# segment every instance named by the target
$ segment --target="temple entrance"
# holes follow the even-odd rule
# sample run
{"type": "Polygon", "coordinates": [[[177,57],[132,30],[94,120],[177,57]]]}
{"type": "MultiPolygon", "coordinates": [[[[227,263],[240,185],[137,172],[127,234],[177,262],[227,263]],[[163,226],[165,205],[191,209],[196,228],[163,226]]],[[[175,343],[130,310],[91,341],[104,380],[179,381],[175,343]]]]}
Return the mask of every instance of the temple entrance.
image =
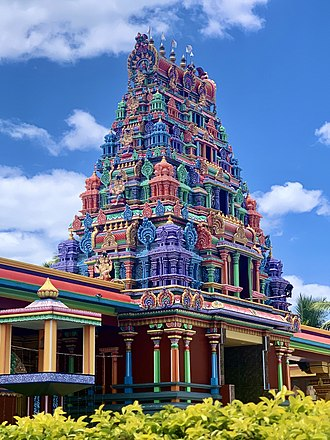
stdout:
{"type": "Polygon", "coordinates": [[[227,334],[223,355],[224,377],[225,384],[233,384],[235,387],[235,398],[245,402],[259,402],[259,397],[265,394],[265,363],[263,360],[263,352],[262,337],[254,335],[244,334],[229,330],[227,334]]]}

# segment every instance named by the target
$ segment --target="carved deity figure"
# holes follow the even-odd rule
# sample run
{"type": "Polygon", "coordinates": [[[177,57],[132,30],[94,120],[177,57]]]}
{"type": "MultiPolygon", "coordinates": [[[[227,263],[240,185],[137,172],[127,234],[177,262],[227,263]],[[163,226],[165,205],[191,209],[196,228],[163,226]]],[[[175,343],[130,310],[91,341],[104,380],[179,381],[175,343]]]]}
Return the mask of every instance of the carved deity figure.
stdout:
{"type": "Polygon", "coordinates": [[[99,279],[107,280],[111,280],[110,273],[111,271],[113,266],[110,257],[107,255],[103,255],[98,258],[98,259],[95,265],[94,266],[94,272],[99,275],[99,279]]]}
{"type": "Polygon", "coordinates": [[[125,190],[126,177],[127,177],[126,173],[122,172],[121,173],[117,175],[110,187],[110,193],[113,195],[112,200],[116,205],[120,201],[124,200],[125,198],[124,194],[125,190]]]}

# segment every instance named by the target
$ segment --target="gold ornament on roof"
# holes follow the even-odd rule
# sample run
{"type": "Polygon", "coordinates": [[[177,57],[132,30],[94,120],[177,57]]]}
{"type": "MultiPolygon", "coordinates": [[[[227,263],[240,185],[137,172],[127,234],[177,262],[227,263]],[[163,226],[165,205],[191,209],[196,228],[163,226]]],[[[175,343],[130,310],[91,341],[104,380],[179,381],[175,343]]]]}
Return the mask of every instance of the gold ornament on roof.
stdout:
{"type": "Polygon", "coordinates": [[[52,298],[56,299],[58,297],[59,293],[58,289],[53,285],[49,278],[48,277],[42,286],[41,286],[37,292],[38,297],[42,299],[48,298],[52,298]]]}
{"type": "Polygon", "coordinates": [[[138,222],[136,221],[134,221],[127,227],[126,232],[126,241],[129,246],[133,246],[137,245],[137,238],[138,222]]]}
{"type": "Polygon", "coordinates": [[[248,240],[245,234],[244,228],[241,224],[236,230],[236,232],[233,237],[233,241],[236,242],[243,243],[245,246],[248,241],[248,240]]]}

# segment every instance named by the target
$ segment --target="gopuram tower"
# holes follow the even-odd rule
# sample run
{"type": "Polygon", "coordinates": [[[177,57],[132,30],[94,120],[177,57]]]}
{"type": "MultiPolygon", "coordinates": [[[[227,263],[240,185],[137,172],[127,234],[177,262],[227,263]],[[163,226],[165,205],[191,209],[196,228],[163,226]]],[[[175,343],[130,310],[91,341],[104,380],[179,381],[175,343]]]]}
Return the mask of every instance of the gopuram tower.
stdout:
{"type": "Polygon", "coordinates": [[[249,194],[247,186],[241,177],[241,169],[228,141],[225,128],[216,113],[216,84],[201,67],[196,67],[183,56],[177,65],[174,48],[166,58],[164,45],[157,50],[146,34],[137,34],[135,47],[128,58],[128,88],[116,110],[116,118],[105,137],[101,155],[91,176],[86,181],[86,189],[81,195],[82,209],[70,226],[71,237],[59,245],[59,261],[54,268],[105,280],[116,279],[124,283],[126,292],[146,310],[176,305],[201,311],[204,301],[214,301],[221,294],[260,303],[276,304],[277,308],[287,310],[286,298],[292,288],[281,276],[281,266],[279,260],[272,260],[270,253],[271,245],[269,237],[265,236],[260,226],[261,215],[257,212],[256,203],[249,194]]]}

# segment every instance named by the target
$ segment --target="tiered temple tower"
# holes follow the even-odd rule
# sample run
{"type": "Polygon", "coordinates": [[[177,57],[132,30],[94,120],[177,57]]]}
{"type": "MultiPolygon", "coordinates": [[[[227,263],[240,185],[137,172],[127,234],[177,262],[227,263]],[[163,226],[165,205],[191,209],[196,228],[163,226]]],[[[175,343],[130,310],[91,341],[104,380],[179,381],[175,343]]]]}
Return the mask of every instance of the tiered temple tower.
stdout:
{"type": "Polygon", "coordinates": [[[260,215],[245,183],[241,177],[241,169],[228,141],[225,128],[216,113],[216,84],[201,67],[197,68],[182,57],[180,65],[176,65],[174,48],[167,59],[163,45],[157,52],[152,39],[138,33],[134,49],[128,58],[128,89],[117,107],[116,118],[104,140],[101,155],[90,178],[86,179],[86,190],[81,194],[82,209],[70,225],[71,239],[60,244],[59,251],[60,262],[54,266],[59,269],[105,279],[121,279],[127,291],[146,308],[159,301],[155,295],[146,293],[147,288],[171,286],[170,293],[177,296],[176,301],[188,300],[184,294],[189,288],[193,299],[201,290],[209,295],[220,293],[263,303],[267,293],[272,304],[272,295],[283,309],[287,309],[287,284],[275,270],[269,254],[271,243],[260,227],[260,215]]]}

